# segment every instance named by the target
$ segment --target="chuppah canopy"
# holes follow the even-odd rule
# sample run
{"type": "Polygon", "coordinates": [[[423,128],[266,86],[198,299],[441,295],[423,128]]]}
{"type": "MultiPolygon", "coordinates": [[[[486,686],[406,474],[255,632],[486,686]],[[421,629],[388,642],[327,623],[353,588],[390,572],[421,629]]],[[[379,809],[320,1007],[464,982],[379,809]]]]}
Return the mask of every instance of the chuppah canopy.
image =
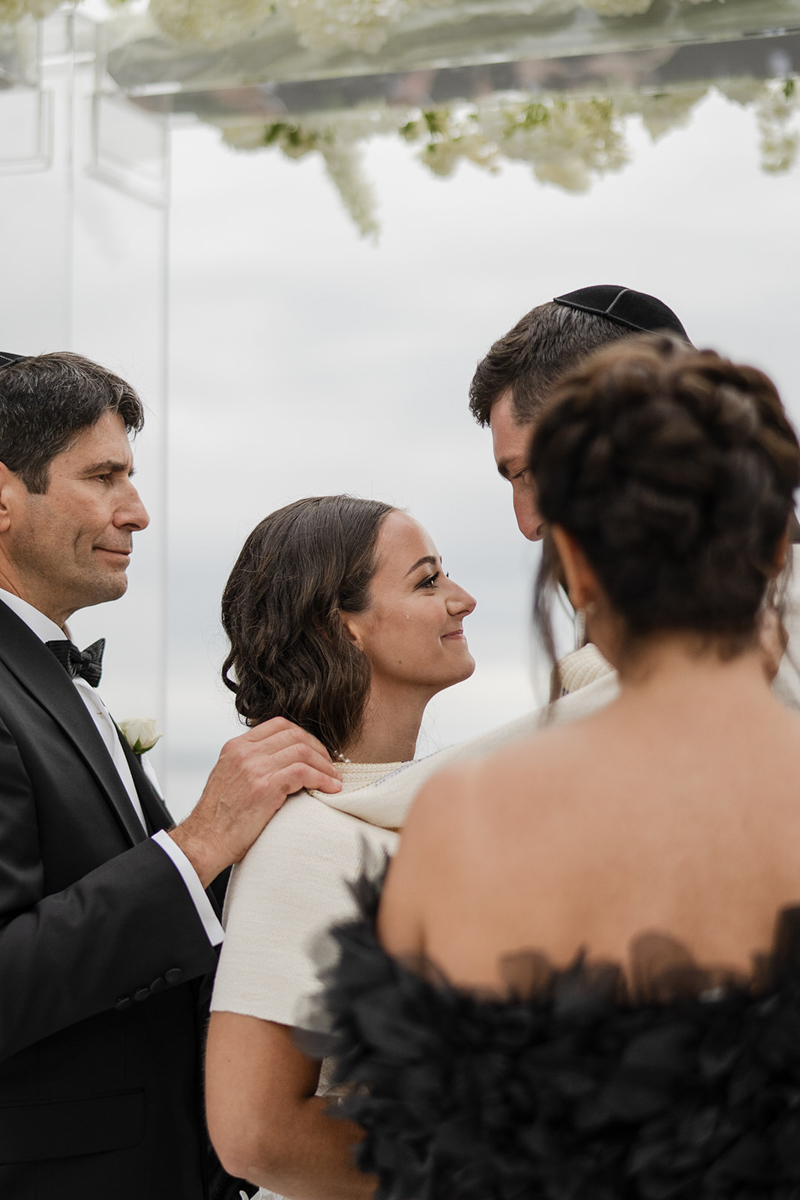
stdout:
{"type": "Polygon", "coordinates": [[[108,76],[138,105],[160,113],[190,113],[219,127],[227,143],[241,150],[275,147],[290,157],[319,153],[349,212],[365,235],[378,231],[375,199],[360,162],[359,148],[371,137],[395,135],[418,146],[424,166],[444,177],[465,159],[493,172],[505,161],[528,161],[538,179],[572,191],[586,191],[597,176],[623,168],[629,159],[626,125],[639,119],[654,139],[687,123],[693,108],[714,88],[731,102],[751,108],[764,170],[780,173],[793,165],[799,144],[794,120],[800,100],[795,80],[800,67],[800,0],[496,0],[249,0],[222,5],[206,0],[152,0],[145,12],[123,8],[104,30],[108,76]]]}

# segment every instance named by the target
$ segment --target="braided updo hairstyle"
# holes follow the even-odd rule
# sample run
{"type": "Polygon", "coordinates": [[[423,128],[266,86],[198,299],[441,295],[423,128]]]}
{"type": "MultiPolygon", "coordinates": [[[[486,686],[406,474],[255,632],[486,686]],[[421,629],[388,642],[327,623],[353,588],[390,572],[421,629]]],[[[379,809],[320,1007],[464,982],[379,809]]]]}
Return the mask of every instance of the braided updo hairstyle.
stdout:
{"type": "Polygon", "coordinates": [[[331,755],[342,754],[360,730],[371,679],[370,660],[349,638],[339,613],[359,613],[370,607],[370,586],[377,566],[376,543],[384,520],[394,509],[386,503],[341,495],[301,499],[269,515],[249,535],[228,580],[222,597],[222,622],[231,646],[222,668],[223,683],[235,694],[238,713],[252,726],[281,715],[318,737],[331,755]]]}
{"type": "MultiPolygon", "coordinates": [[[[712,351],[696,351],[666,335],[648,334],[608,347],[590,356],[556,387],[533,436],[529,463],[543,517],[576,537],[624,628],[624,649],[658,631],[696,632],[716,641],[724,657],[738,653],[755,639],[757,619],[775,571],[776,552],[793,510],[793,492],[800,482],[800,447],[773,383],[759,369],[733,364],[712,351]]],[[[546,643],[553,649],[546,600],[552,586],[554,550],[552,544],[544,557],[537,588],[536,615],[546,643]]]]}

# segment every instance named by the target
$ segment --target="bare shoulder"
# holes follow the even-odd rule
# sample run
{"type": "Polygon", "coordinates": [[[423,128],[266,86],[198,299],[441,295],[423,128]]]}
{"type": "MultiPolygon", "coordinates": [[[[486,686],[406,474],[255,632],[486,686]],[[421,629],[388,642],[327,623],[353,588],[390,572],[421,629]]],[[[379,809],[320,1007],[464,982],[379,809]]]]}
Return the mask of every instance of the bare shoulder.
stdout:
{"type": "Polygon", "coordinates": [[[567,726],[558,726],[528,735],[487,755],[465,760],[441,770],[427,781],[412,804],[403,833],[398,858],[403,864],[419,862],[421,870],[435,861],[439,869],[450,858],[461,853],[465,843],[481,837],[487,824],[496,826],[499,813],[507,806],[521,804],[529,814],[548,807],[556,780],[562,791],[570,773],[579,772],[583,761],[591,762],[593,744],[599,737],[593,727],[594,717],[586,717],[567,726]]]}
{"type": "Polygon", "coordinates": [[[378,933],[385,948],[394,955],[418,955],[425,950],[424,918],[437,887],[447,874],[448,861],[453,856],[452,833],[463,815],[465,800],[473,790],[468,763],[443,769],[431,778],[417,795],[406,820],[397,853],[392,861],[384,889],[378,919],[378,933]]]}

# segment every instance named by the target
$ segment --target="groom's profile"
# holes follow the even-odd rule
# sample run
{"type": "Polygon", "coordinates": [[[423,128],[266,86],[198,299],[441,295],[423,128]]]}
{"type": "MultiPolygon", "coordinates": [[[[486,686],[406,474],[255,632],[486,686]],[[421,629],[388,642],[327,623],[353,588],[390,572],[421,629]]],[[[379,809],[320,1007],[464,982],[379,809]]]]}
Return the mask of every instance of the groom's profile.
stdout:
{"type": "Polygon", "coordinates": [[[77,610],[122,596],[134,537],[150,520],[132,481],[131,435],[142,429],[144,411],[135,390],[117,376],[84,358],[66,353],[27,357],[0,353],[0,1196],[5,1200],[213,1200],[237,1196],[242,1182],[227,1178],[207,1150],[198,1055],[205,1019],[203,980],[214,970],[222,932],[218,914],[228,866],[240,859],[288,794],[305,785],[337,790],[330,761],[313,738],[279,720],[250,730],[225,746],[196,808],[183,824],[175,828],[157,788],[113,722],[98,693],[103,643],[81,652],[70,640],[66,621],[77,610]]]}
{"type": "Polygon", "coordinates": [[[617,285],[594,285],[563,294],[532,309],[491,346],[476,368],[469,390],[469,408],[477,423],[491,430],[495,461],[501,476],[510,482],[515,515],[520,532],[529,540],[539,540],[543,535],[543,526],[528,477],[527,460],[532,433],[550,392],[559,379],[594,351],[617,340],[644,332],[667,332],[689,343],[685,328],[672,309],[655,296],[617,285]]]}

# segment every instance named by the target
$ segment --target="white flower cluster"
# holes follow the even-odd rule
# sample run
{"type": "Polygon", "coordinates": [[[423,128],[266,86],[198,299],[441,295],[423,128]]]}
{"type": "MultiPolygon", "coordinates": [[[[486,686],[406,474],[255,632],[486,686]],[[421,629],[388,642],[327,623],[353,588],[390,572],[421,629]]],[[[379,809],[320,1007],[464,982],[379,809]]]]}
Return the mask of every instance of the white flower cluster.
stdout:
{"type": "Polygon", "coordinates": [[[654,0],[583,0],[582,6],[592,10],[603,16],[623,16],[645,14],[650,8],[654,0]]]}
{"type": "MultiPolygon", "coordinates": [[[[602,16],[612,17],[638,15],[648,12],[655,0],[577,0],[576,7],[581,7],[592,10],[602,16]]],[[[692,4],[710,2],[710,0],[687,0],[692,4]]],[[[720,0],[722,4],[726,0],[720,0]]]]}
{"type": "Polygon", "coordinates": [[[346,110],[330,114],[321,114],[304,119],[302,124],[289,120],[275,122],[267,126],[250,124],[223,126],[224,140],[233,147],[242,150],[256,150],[268,146],[277,146],[287,157],[298,159],[312,152],[319,153],[346,209],[363,236],[376,237],[379,230],[374,190],[363,169],[361,146],[375,134],[397,133],[397,120],[388,109],[346,110]]]}
{"type": "Polygon", "coordinates": [[[52,13],[59,7],[61,0],[0,0],[0,25],[12,25],[29,15],[38,19],[46,17],[52,13]]]}
{"type": "Polygon", "coordinates": [[[434,2],[440,4],[450,0],[224,0],[150,0],[149,12],[163,32],[175,40],[210,45],[229,45],[252,35],[277,12],[285,14],[292,22],[303,45],[313,52],[323,53],[345,47],[370,54],[376,53],[385,42],[392,25],[412,10],[434,2]]]}
{"type": "Polygon", "coordinates": [[[687,127],[696,104],[708,93],[709,87],[703,84],[697,85],[688,84],[653,94],[635,95],[629,98],[621,97],[619,102],[621,110],[626,115],[634,115],[639,116],[644,126],[655,142],[673,129],[687,127]]]}
{"type": "Polygon", "coordinates": [[[277,7],[287,12],[293,21],[302,43],[310,50],[322,53],[342,47],[371,54],[377,53],[385,42],[392,25],[413,9],[421,7],[432,0],[277,0],[277,7]]]}
{"type": "MultiPolygon", "coordinates": [[[[409,14],[426,7],[441,9],[452,4],[455,20],[460,19],[456,0],[223,0],[149,0],[149,12],[163,33],[178,41],[211,46],[228,46],[250,37],[279,13],[284,15],[293,23],[302,44],[311,51],[322,54],[344,48],[375,55],[384,44],[393,26],[409,14]]],[[[567,14],[581,8],[593,11],[604,17],[624,17],[648,12],[655,0],[525,0],[525,10],[531,18],[540,13],[547,18],[567,14]]],[[[53,12],[62,0],[0,0],[0,24],[12,24],[28,14],[38,18],[53,12]]],[[[106,0],[111,7],[121,6],[126,0],[106,0]]],[[[710,0],[683,0],[691,4],[705,3],[710,0]]]]}
{"type": "Polygon", "coordinates": [[[485,169],[497,170],[502,160],[529,161],[537,178],[577,192],[588,189],[592,174],[616,169],[626,162],[621,118],[611,101],[583,99],[536,101],[493,96],[477,104],[467,103],[423,111],[382,108],[313,115],[296,122],[286,120],[259,127],[251,124],[223,126],[223,137],[232,147],[251,150],[274,145],[289,157],[298,158],[316,150],[321,155],[346,208],[363,235],[374,236],[378,230],[374,191],[363,173],[360,145],[375,134],[399,134],[407,141],[421,145],[419,159],[438,176],[449,176],[463,158],[485,169]]]}
{"type": "MultiPolygon", "coordinates": [[[[687,124],[695,106],[709,92],[710,84],[677,84],[656,93],[625,91],[596,99],[581,94],[549,96],[516,93],[494,94],[474,101],[427,109],[378,106],[374,108],[307,115],[295,121],[289,118],[268,125],[232,124],[222,126],[225,141],[239,149],[254,149],[275,146],[294,159],[311,152],[320,153],[346,207],[363,234],[373,236],[378,232],[374,191],[362,168],[360,146],[373,135],[398,134],[407,141],[420,146],[419,160],[436,175],[449,176],[462,159],[494,172],[506,161],[528,162],[537,179],[577,193],[588,189],[594,179],[624,166],[630,160],[624,137],[626,121],[637,116],[654,139],[687,124]]],[[[737,81],[718,88],[725,96],[754,108],[761,138],[762,166],[769,171],[787,170],[796,158],[800,136],[789,124],[800,107],[800,87],[793,81],[737,81]]]]}
{"type": "Polygon", "coordinates": [[[148,11],[165,34],[178,41],[211,45],[229,45],[246,38],[274,13],[275,5],[269,0],[225,0],[224,4],[216,0],[150,0],[148,11]]]}
{"type": "Polygon", "coordinates": [[[624,126],[619,108],[612,99],[584,98],[580,97],[530,101],[484,108],[481,117],[483,126],[496,142],[503,157],[509,160],[528,162],[539,180],[576,192],[587,191],[594,175],[601,175],[618,169],[628,161],[624,140],[624,126]]]}
{"type": "Polygon", "coordinates": [[[800,109],[800,81],[791,78],[785,81],[770,81],[756,105],[756,113],[761,142],[761,163],[764,170],[772,173],[783,172],[791,168],[797,159],[800,137],[797,128],[792,128],[791,123],[800,109]]]}
{"type": "Polygon", "coordinates": [[[800,78],[790,77],[782,80],[770,80],[764,83],[751,79],[734,80],[718,86],[718,90],[729,99],[745,107],[751,107],[755,113],[759,135],[761,164],[763,170],[770,173],[780,173],[790,170],[797,160],[800,149],[800,135],[795,118],[800,114],[800,78]]]}

